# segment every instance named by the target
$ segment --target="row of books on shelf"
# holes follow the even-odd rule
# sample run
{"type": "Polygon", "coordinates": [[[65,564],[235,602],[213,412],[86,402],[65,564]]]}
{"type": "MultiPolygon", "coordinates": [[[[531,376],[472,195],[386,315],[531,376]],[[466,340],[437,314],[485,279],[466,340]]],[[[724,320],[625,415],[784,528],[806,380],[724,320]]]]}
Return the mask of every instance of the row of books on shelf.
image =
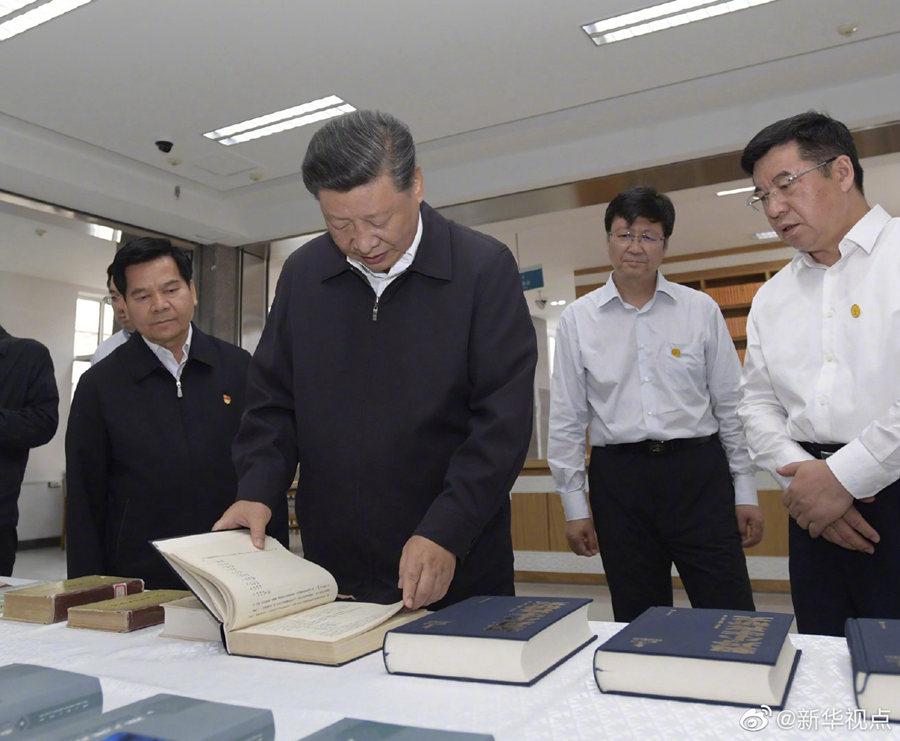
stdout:
{"type": "MultiPolygon", "coordinates": [[[[254,548],[246,531],[230,531],[159,541],[153,543],[196,596],[172,593],[161,604],[165,617],[164,636],[221,640],[228,653],[254,657],[337,665],[380,650],[388,673],[520,685],[533,684],[595,640],[586,616],[590,600],[546,597],[474,597],[436,612],[402,610],[402,603],[383,605],[337,599],[337,584],[328,572],[268,539],[263,550],[254,548]]],[[[773,613],[658,607],[649,609],[594,651],[593,674],[601,692],[778,708],[784,706],[800,657],[788,635],[793,616],[773,613]]],[[[23,588],[6,594],[6,618],[44,622],[68,618],[69,623],[116,631],[115,626],[141,627],[148,619],[110,617],[113,613],[148,610],[147,605],[128,605],[144,594],[141,581],[109,577],[87,577],[60,583],[23,588]],[[87,595],[93,588],[112,598],[107,605],[87,595]],[[84,621],[99,614],[100,620],[89,626],[84,621]],[[114,596],[108,590],[133,593],[114,596]]],[[[900,718],[900,621],[860,619],[848,622],[847,637],[854,670],[854,691],[861,709],[900,718]]],[[[158,610],[158,594],[148,601],[158,610]]]]}
{"type": "Polygon", "coordinates": [[[730,285],[707,287],[703,290],[721,306],[725,308],[737,306],[746,306],[751,303],[757,291],[761,288],[764,283],[763,281],[750,282],[730,285]]]}

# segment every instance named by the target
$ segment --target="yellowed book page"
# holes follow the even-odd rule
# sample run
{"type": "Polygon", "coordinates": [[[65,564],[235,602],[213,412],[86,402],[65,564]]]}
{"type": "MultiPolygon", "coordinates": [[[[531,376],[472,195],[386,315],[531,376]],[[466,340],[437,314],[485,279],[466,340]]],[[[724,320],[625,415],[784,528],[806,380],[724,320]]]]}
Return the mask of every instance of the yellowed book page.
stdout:
{"type": "Polygon", "coordinates": [[[282,636],[310,641],[335,642],[361,634],[377,626],[401,610],[402,602],[386,605],[348,601],[327,604],[241,630],[241,634],[248,634],[282,636]]]}
{"type": "Polygon", "coordinates": [[[254,548],[247,531],[224,531],[159,541],[153,543],[179,570],[188,572],[205,587],[208,594],[219,594],[225,605],[215,605],[227,630],[236,630],[333,601],[338,593],[335,579],[325,569],[292,553],[271,537],[267,537],[264,550],[254,548]]]}

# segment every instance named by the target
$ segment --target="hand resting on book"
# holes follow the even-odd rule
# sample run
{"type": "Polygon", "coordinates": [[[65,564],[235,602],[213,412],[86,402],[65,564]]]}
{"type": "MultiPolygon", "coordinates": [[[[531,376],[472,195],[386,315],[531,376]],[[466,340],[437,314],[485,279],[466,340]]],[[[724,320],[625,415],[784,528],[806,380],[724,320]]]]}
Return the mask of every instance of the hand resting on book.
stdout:
{"type": "Polygon", "coordinates": [[[408,609],[415,609],[432,604],[445,596],[455,573],[456,559],[455,555],[430,539],[414,534],[404,545],[399,566],[398,588],[403,589],[403,605],[408,609]]]}
{"type": "Polygon", "coordinates": [[[265,529],[271,518],[272,512],[270,508],[264,504],[245,500],[239,500],[229,507],[212,527],[211,531],[231,530],[239,528],[249,528],[252,542],[257,549],[262,549],[265,544],[265,529]]]}

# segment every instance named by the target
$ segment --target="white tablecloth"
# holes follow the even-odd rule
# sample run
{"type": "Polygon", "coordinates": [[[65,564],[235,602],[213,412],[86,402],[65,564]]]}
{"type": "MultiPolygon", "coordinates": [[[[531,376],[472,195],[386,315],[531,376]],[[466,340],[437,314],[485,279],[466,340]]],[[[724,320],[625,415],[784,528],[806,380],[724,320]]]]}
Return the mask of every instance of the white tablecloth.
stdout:
{"type": "MultiPolygon", "coordinates": [[[[844,639],[794,635],[790,638],[803,653],[786,709],[794,714],[772,715],[763,731],[745,732],[739,724],[744,708],[600,694],[592,677],[592,659],[596,641],[530,688],[387,675],[379,652],[338,668],[228,656],[220,645],[162,638],[158,627],[120,634],[66,628],[65,623],[43,626],[0,620],[0,664],[26,662],[76,671],[100,677],[106,711],[158,692],[171,692],[206,699],[273,709],[278,739],[296,739],[347,716],[403,724],[493,734],[497,740],[639,738],[702,739],[788,737],[878,738],[879,729],[849,731],[849,709],[853,707],[849,657],[844,639]]],[[[591,623],[601,642],[622,627],[612,623],[591,623]]],[[[900,732],[898,725],[891,725],[890,733],[900,732]]]]}

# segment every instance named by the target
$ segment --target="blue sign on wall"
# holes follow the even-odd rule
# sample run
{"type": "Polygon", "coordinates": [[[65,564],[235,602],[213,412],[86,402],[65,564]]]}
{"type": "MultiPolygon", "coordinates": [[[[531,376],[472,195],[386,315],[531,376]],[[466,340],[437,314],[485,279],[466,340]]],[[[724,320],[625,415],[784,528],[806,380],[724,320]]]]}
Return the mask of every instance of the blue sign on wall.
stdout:
{"type": "Polygon", "coordinates": [[[542,266],[538,265],[520,270],[520,274],[522,283],[523,291],[541,288],[544,286],[544,282],[542,266]]]}

